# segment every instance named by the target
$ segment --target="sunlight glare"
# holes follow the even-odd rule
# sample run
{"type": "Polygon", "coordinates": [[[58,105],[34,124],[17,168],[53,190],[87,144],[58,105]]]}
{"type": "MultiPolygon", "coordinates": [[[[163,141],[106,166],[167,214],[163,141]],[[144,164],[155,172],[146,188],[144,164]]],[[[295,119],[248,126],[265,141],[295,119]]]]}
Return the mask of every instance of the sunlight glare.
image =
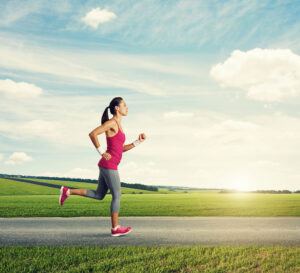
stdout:
{"type": "Polygon", "coordinates": [[[245,176],[239,175],[238,175],[234,177],[231,177],[231,188],[240,191],[249,191],[251,190],[250,187],[251,186],[249,180],[249,178],[245,176]]]}

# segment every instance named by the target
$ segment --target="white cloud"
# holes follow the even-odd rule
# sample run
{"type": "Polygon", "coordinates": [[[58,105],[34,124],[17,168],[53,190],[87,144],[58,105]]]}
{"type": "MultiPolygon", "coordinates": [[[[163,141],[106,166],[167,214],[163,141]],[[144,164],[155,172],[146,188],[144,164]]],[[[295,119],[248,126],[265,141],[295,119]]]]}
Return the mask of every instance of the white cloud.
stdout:
{"type": "MultiPolygon", "coordinates": [[[[121,182],[132,183],[139,183],[149,185],[159,184],[158,181],[163,184],[168,185],[168,170],[164,169],[158,167],[155,162],[151,161],[141,164],[134,161],[128,161],[120,166],[119,167],[119,173],[121,182]]],[[[40,176],[61,177],[80,178],[95,179],[97,180],[99,176],[99,168],[88,169],[84,168],[76,167],[64,172],[53,172],[51,171],[43,172],[36,175],[40,176]]]]}
{"type": "Polygon", "coordinates": [[[115,18],[117,17],[114,13],[107,10],[106,9],[94,8],[85,15],[81,20],[82,21],[88,25],[95,29],[97,29],[100,23],[101,24],[110,21],[115,18]]]}
{"type": "Polygon", "coordinates": [[[14,152],[5,163],[7,165],[13,165],[20,164],[32,161],[33,160],[32,157],[28,156],[26,153],[22,152],[14,152]]]}
{"type": "MultiPolygon", "coordinates": [[[[122,126],[126,134],[125,144],[131,143],[137,138],[138,134],[144,132],[148,138],[141,145],[124,153],[119,169],[122,181],[132,183],[144,183],[148,185],[174,185],[217,188],[229,186],[231,177],[240,177],[249,181],[251,188],[255,189],[272,188],[293,188],[296,183],[290,178],[291,183],[285,179],[291,173],[296,173],[298,163],[293,158],[300,156],[299,151],[294,148],[299,146],[300,133],[299,118],[277,112],[272,115],[250,115],[243,118],[217,112],[201,110],[190,112],[180,112],[176,113],[192,113],[191,118],[183,116],[179,123],[176,118],[161,118],[173,112],[155,112],[129,115],[122,120],[122,126]]],[[[53,150],[53,146],[47,145],[49,140],[53,144],[61,146],[56,150],[55,157],[59,157],[61,153],[75,149],[80,149],[86,157],[91,159],[91,164],[99,159],[88,134],[93,129],[100,123],[100,116],[99,109],[103,109],[108,100],[104,97],[59,97],[39,98],[31,105],[27,103],[24,112],[29,117],[40,117],[40,119],[34,119],[24,122],[9,120],[0,122],[0,132],[8,138],[20,140],[29,138],[34,141],[45,141],[47,149],[53,150]],[[103,101],[103,106],[98,104],[103,101]]],[[[82,166],[79,170],[74,167],[73,171],[55,174],[54,176],[63,176],[97,178],[98,174],[98,168],[90,169],[82,166]]],[[[98,137],[100,144],[106,148],[106,140],[103,134],[98,137]]],[[[23,108],[18,105],[16,109],[22,118],[23,108]]]]}
{"type": "MultiPolygon", "coordinates": [[[[49,141],[53,143],[64,143],[63,138],[65,130],[64,131],[65,125],[59,122],[55,121],[49,121],[38,119],[28,121],[24,122],[18,121],[8,121],[0,120],[0,131],[4,133],[8,137],[14,140],[44,140],[49,141]]],[[[67,140],[64,141],[67,142],[67,140]]]]}
{"type": "Polygon", "coordinates": [[[210,75],[219,83],[221,87],[230,87],[244,89],[247,93],[247,98],[254,100],[265,101],[280,101],[287,97],[293,97],[299,94],[300,86],[300,56],[287,49],[264,49],[256,48],[245,52],[238,50],[234,50],[229,58],[224,63],[220,63],[213,66],[210,71],[210,75]]]}
{"type": "Polygon", "coordinates": [[[25,17],[31,13],[35,13],[40,11],[42,7],[42,3],[39,1],[21,1],[17,3],[16,1],[3,1],[3,3],[1,3],[1,12],[0,10],[1,18],[2,19],[0,25],[4,25],[7,26],[20,19],[24,17],[25,17]]]}
{"type": "Polygon", "coordinates": [[[256,163],[261,166],[263,167],[266,166],[278,166],[281,165],[277,162],[272,161],[268,160],[257,160],[256,163]]]}
{"type": "Polygon", "coordinates": [[[88,137],[88,133],[100,124],[99,117],[100,113],[96,113],[90,109],[88,109],[88,105],[85,106],[76,104],[76,98],[64,98],[66,99],[51,100],[49,99],[45,104],[45,100],[42,100],[35,102],[40,104],[36,108],[35,105],[31,105],[31,112],[28,108],[30,104],[19,108],[15,113],[19,116],[17,120],[0,120],[0,131],[8,137],[15,141],[30,140],[44,141],[49,142],[54,145],[63,146],[70,146],[74,145],[87,147],[91,145],[88,137]],[[41,118],[48,115],[47,120],[41,118]],[[53,107],[55,104],[55,107],[51,109],[46,107],[53,107]],[[28,116],[24,122],[24,116],[28,116]],[[25,109],[23,116],[22,109],[25,109]],[[75,103],[72,105],[72,101],[75,103]],[[29,120],[28,118],[34,118],[29,120]]]}
{"type": "Polygon", "coordinates": [[[72,169],[68,172],[65,174],[65,176],[70,177],[87,178],[95,177],[94,176],[94,171],[88,169],[80,168],[74,168],[72,169]]]}
{"type": "Polygon", "coordinates": [[[169,173],[167,169],[160,166],[154,161],[149,161],[141,163],[136,161],[126,161],[120,165],[119,169],[120,171],[121,181],[127,182],[132,184],[137,183],[149,185],[159,185],[157,184],[164,185],[170,185],[169,177],[169,173]]]}
{"type": "Polygon", "coordinates": [[[184,119],[192,117],[195,114],[192,112],[185,112],[175,111],[172,111],[164,113],[163,117],[166,119],[173,119],[177,120],[180,119],[184,119]]]}
{"type": "Polygon", "coordinates": [[[4,95],[9,98],[18,99],[24,99],[28,98],[28,99],[37,97],[43,92],[41,88],[36,86],[36,85],[24,82],[16,82],[9,79],[1,80],[0,78],[0,95],[1,93],[4,95]]]}
{"type": "Polygon", "coordinates": [[[37,119],[35,119],[20,125],[18,130],[20,134],[30,135],[34,138],[42,137],[55,139],[55,138],[60,136],[60,132],[62,132],[63,126],[64,125],[60,123],[55,121],[48,121],[37,119]]]}
{"type": "MultiPolygon", "coordinates": [[[[300,174],[299,173],[297,174],[292,174],[288,176],[291,178],[293,178],[298,180],[297,183],[299,186],[300,178],[300,174]]],[[[299,188],[295,188],[298,190],[300,190],[300,186],[297,187],[299,188]]]]}
{"type": "Polygon", "coordinates": [[[218,142],[224,144],[235,143],[233,142],[240,143],[246,143],[249,139],[254,130],[260,128],[260,125],[249,121],[236,120],[230,119],[225,119],[214,122],[205,129],[199,130],[198,129],[194,130],[193,137],[209,141],[209,140],[214,139],[218,142]]]}
{"type": "Polygon", "coordinates": [[[0,156],[0,162],[3,158],[3,155],[1,153],[0,156]]]}
{"type": "Polygon", "coordinates": [[[221,125],[222,126],[229,129],[233,130],[248,129],[254,129],[258,128],[258,125],[255,124],[247,121],[242,121],[229,119],[222,122],[221,125]]]}
{"type": "Polygon", "coordinates": [[[149,94],[155,96],[184,95],[202,92],[201,86],[206,79],[207,71],[199,67],[197,62],[190,56],[170,55],[166,56],[125,54],[125,53],[92,50],[94,51],[87,51],[78,49],[68,50],[54,49],[47,46],[41,46],[37,45],[23,37],[23,39],[15,39],[0,33],[1,44],[0,45],[0,51],[2,55],[0,59],[0,66],[5,70],[19,70],[19,76],[22,71],[26,73],[25,77],[33,73],[37,76],[41,76],[36,80],[46,80],[50,76],[53,83],[53,79],[60,81],[64,84],[87,86],[101,88],[105,87],[120,88],[124,88],[143,93],[149,94]]]}
{"type": "MultiPolygon", "coordinates": [[[[57,0],[48,1],[38,0],[25,0],[21,1],[12,0],[8,1],[0,1],[0,16],[1,18],[0,25],[9,26],[17,21],[22,19],[26,17],[31,14],[43,14],[47,15],[54,12],[55,13],[60,14],[71,10],[71,5],[68,0],[63,1],[57,0]]],[[[36,23],[35,19],[33,23],[36,23]]]]}
{"type": "Polygon", "coordinates": [[[97,172],[94,168],[94,170],[77,167],[76,167],[64,172],[55,172],[49,171],[40,173],[36,176],[40,176],[59,177],[80,178],[85,179],[97,179],[98,172],[97,174],[97,172]]]}
{"type": "MultiPolygon", "coordinates": [[[[207,5],[200,1],[172,1],[167,4],[158,3],[154,4],[150,1],[136,1],[129,4],[127,1],[109,1],[110,9],[114,10],[118,15],[118,19],[112,24],[106,24],[99,28],[99,34],[106,36],[117,34],[120,40],[125,41],[125,43],[135,46],[163,48],[169,49],[188,46],[197,47],[201,47],[203,44],[211,42],[215,44],[219,41],[230,40],[240,29],[239,21],[245,16],[254,14],[257,9],[261,10],[266,4],[255,0],[250,3],[240,2],[242,1],[219,2],[213,5],[207,5]],[[220,12],[226,8],[227,12],[224,13],[220,12]]],[[[81,29],[76,22],[70,22],[68,29],[75,30],[81,29]]],[[[250,33],[253,24],[261,26],[258,22],[254,21],[251,26],[247,26],[250,33]]],[[[235,43],[239,43],[240,39],[235,39],[235,43]]]]}

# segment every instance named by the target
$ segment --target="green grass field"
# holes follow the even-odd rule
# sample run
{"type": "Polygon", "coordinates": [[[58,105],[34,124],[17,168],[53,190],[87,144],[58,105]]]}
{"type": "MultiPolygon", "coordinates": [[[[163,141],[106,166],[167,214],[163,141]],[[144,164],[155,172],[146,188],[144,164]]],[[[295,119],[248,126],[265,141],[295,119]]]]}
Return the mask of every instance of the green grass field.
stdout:
{"type": "MultiPolygon", "coordinates": [[[[191,191],[187,193],[169,191],[165,190],[156,192],[121,187],[122,194],[121,201],[120,216],[300,216],[300,194],[262,194],[260,193],[222,194],[215,191],[191,191]]],[[[73,195],[67,199],[61,208],[58,203],[59,193],[59,189],[53,188],[5,179],[0,179],[1,190],[0,195],[0,217],[46,217],[61,216],[65,217],[86,216],[110,216],[110,205],[112,198],[111,194],[107,194],[103,200],[98,200],[90,198],[73,195]]],[[[47,180],[44,182],[60,185],[61,184],[74,187],[96,189],[98,184],[58,181],[47,180]]]]}
{"type": "MultiPolygon", "coordinates": [[[[172,246],[150,247],[142,246],[82,247],[78,246],[52,247],[41,246],[37,247],[13,246],[2,246],[0,250],[0,272],[285,272],[300,272],[300,247],[286,246],[260,247],[256,246],[248,247],[219,246],[215,247],[207,246],[172,246]]],[[[189,192],[161,190],[155,192],[122,187],[120,216],[300,216],[300,194],[261,194],[257,193],[227,194],[222,194],[217,191],[187,191],[189,192]]],[[[74,195],[67,199],[62,208],[58,205],[59,189],[10,180],[0,179],[1,190],[0,195],[0,217],[45,217],[60,216],[64,217],[87,216],[110,216],[111,195],[109,193],[102,201],[74,195]]],[[[97,184],[49,180],[31,179],[37,181],[80,188],[97,189],[97,184]]]]}
{"type": "Polygon", "coordinates": [[[221,246],[215,247],[208,246],[152,247],[141,246],[97,247],[27,247],[16,246],[14,247],[4,247],[0,248],[0,272],[131,272],[219,272],[300,272],[300,249],[295,247],[225,247],[221,246]]]}

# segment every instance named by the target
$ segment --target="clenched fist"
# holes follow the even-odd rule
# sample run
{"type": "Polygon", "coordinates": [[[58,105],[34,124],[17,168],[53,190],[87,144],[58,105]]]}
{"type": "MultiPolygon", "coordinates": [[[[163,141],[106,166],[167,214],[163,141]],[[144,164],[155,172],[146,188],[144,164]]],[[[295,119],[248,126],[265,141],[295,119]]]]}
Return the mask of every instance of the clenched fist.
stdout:
{"type": "Polygon", "coordinates": [[[107,160],[109,160],[111,157],[112,156],[108,153],[106,152],[102,154],[102,158],[103,157],[107,160]]]}
{"type": "Polygon", "coordinates": [[[143,142],[146,138],[146,137],[145,133],[141,133],[139,136],[139,138],[138,138],[140,142],[143,142]]]}

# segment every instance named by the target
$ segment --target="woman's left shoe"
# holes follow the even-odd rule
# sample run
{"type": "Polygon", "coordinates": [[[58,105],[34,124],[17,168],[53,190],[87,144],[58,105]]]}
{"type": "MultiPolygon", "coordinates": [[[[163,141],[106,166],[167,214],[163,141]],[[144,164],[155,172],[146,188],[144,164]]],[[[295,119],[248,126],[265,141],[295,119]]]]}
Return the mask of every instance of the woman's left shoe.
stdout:
{"type": "Polygon", "coordinates": [[[61,186],[60,192],[59,203],[61,207],[68,196],[69,198],[69,195],[67,195],[67,191],[70,189],[67,187],[61,186]]]}
{"type": "Polygon", "coordinates": [[[132,228],[131,227],[127,227],[127,228],[123,226],[119,225],[118,226],[118,227],[115,231],[112,227],[111,230],[111,236],[118,236],[125,235],[131,232],[132,230],[132,228]]]}

